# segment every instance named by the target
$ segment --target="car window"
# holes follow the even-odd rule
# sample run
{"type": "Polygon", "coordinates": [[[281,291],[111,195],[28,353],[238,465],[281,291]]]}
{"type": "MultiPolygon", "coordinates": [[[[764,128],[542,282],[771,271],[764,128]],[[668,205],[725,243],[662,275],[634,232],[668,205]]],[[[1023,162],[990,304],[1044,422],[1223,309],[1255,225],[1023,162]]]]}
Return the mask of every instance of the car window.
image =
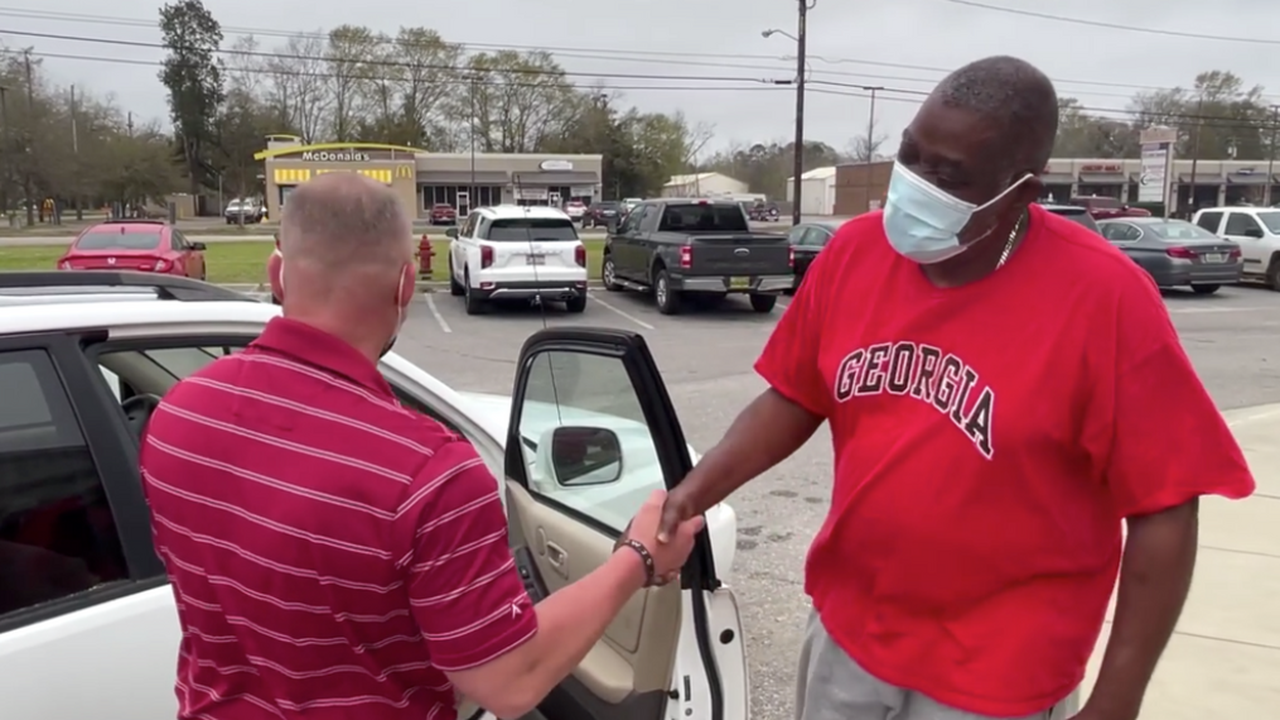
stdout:
{"type": "Polygon", "coordinates": [[[479,213],[472,213],[468,217],[461,235],[465,237],[476,237],[476,233],[478,222],[480,217],[479,213]]]}
{"type": "Polygon", "coordinates": [[[803,245],[805,237],[809,232],[811,228],[809,226],[797,225],[790,230],[788,234],[788,242],[792,245],[803,245]]]}
{"type": "Polygon", "coordinates": [[[1246,213],[1238,212],[1229,212],[1227,216],[1226,224],[1222,234],[1233,236],[1244,236],[1250,230],[1262,231],[1262,227],[1255,219],[1246,213]]]}
{"type": "Polygon", "coordinates": [[[159,247],[161,240],[161,235],[159,231],[152,231],[148,232],[96,230],[82,236],[74,247],[83,250],[152,250],[159,247]]]}
{"type": "Polygon", "coordinates": [[[1280,212],[1258,212],[1257,217],[1267,228],[1273,234],[1280,234],[1280,212]]]}
{"type": "Polygon", "coordinates": [[[1223,213],[1219,212],[1202,212],[1196,221],[1196,224],[1208,231],[1216,234],[1220,228],[1223,213]]]}
{"type": "Polygon", "coordinates": [[[1107,223],[1104,225],[1100,225],[1100,230],[1105,238],[1114,242],[1132,242],[1141,238],[1141,231],[1136,227],[1127,223],[1107,223]]]}
{"type": "Polygon", "coordinates": [[[566,241],[573,241],[578,239],[576,227],[572,220],[566,218],[518,218],[496,219],[490,224],[485,239],[494,242],[566,241]]]}
{"type": "Polygon", "coordinates": [[[747,232],[749,228],[746,218],[739,205],[731,203],[689,203],[685,204],[666,204],[658,230],[664,232],[747,232]]]}
{"type": "Polygon", "coordinates": [[[1195,224],[1181,221],[1169,221],[1161,223],[1150,223],[1145,226],[1158,238],[1169,241],[1205,240],[1216,240],[1216,235],[1195,224]]]}
{"type": "Polygon", "coordinates": [[[0,351],[0,390],[6,401],[0,404],[0,616],[75,595],[98,586],[124,580],[128,575],[114,521],[100,477],[68,397],[49,356],[41,350],[0,351]]]}
{"type": "Polygon", "coordinates": [[[532,492],[588,516],[621,534],[651,491],[666,487],[655,443],[644,416],[643,409],[625,366],[619,358],[553,350],[542,352],[533,357],[520,411],[519,432],[532,492]]]}
{"type": "Polygon", "coordinates": [[[634,206],[628,213],[619,228],[619,233],[628,233],[637,231],[646,206],[634,206]]]}

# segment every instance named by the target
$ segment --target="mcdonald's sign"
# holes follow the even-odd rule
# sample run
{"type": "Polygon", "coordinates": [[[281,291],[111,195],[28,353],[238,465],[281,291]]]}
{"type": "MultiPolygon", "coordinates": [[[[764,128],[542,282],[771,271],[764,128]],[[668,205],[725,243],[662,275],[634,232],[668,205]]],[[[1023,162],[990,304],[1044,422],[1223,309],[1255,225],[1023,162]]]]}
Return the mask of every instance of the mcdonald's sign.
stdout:
{"type": "Polygon", "coordinates": [[[408,164],[401,164],[396,167],[395,174],[396,179],[413,179],[416,174],[416,166],[408,164]]]}

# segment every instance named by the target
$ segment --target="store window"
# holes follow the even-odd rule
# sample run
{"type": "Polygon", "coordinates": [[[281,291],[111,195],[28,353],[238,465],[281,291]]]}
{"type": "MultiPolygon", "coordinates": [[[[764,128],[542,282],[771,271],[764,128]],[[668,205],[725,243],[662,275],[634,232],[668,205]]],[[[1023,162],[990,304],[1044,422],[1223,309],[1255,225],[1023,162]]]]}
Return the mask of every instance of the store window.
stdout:
{"type": "Polygon", "coordinates": [[[484,206],[498,205],[502,203],[503,188],[499,186],[434,186],[428,185],[422,187],[423,210],[429,210],[435,204],[447,204],[457,209],[461,196],[467,200],[466,205],[471,209],[484,206]]]}

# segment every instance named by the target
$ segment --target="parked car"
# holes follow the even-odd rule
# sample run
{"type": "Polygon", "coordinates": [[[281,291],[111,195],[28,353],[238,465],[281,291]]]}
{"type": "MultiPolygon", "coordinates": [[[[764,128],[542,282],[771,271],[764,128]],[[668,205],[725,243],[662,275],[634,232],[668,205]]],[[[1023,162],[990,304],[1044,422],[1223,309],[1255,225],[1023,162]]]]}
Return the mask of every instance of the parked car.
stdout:
{"type": "Polygon", "coordinates": [[[659,312],[670,315],[680,312],[683,296],[693,294],[716,300],[730,294],[748,294],[753,309],[764,314],[773,310],[779,294],[795,287],[794,260],[786,235],[750,232],[747,216],[739,203],[727,200],[689,199],[666,199],[642,202],[633,209],[619,227],[610,229],[602,257],[602,284],[607,291],[634,290],[653,293],[659,312]]]}
{"type": "Polygon", "coordinates": [[[568,312],[581,313],[587,306],[587,254],[573,221],[560,209],[547,207],[505,205],[476,209],[461,227],[448,229],[450,293],[464,298],[466,312],[473,315],[483,312],[493,300],[515,299],[563,302],[568,312]]]}
{"type": "Polygon", "coordinates": [[[124,219],[104,221],[82,230],[56,264],[58,270],[128,270],[182,276],[202,280],[206,278],[205,244],[190,241],[176,228],[162,221],[124,219]]]}
{"type": "Polygon", "coordinates": [[[433,205],[430,211],[430,216],[429,221],[431,225],[455,225],[457,222],[457,212],[453,206],[446,203],[438,203],[433,205]]]}
{"type": "Polygon", "coordinates": [[[224,218],[227,224],[247,224],[260,223],[265,219],[266,211],[264,206],[256,200],[236,198],[230,201],[224,210],[224,218]]]}
{"type": "Polygon", "coordinates": [[[803,223],[792,228],[787,236],[793,252],[795,281],[792,293],[802,284],[806,271],[844,222],[837,220],[823,220],[818,222],[803,223]]]}
{"type": "Polygon", "coordinates": [[[755,222],[778,222],[780,217],[778,208],[776,204],[766,204],[762,202],[757,202],[751,206],[748,212],[749,220],[755,222]]]}
{"type": "Polygon", "coordinates": [[[582,221],[583,227],[607,227],[610,221],[617,219],[626,214],[626,209],[622,203],[615,201],[600,201],[593,204],[587,209],[582,221]]]}
{"type": "Polygon", "coordinates": [[[1246,279],[1263,280],[1271,289],[1280,291],[1280,209],[1245,207],[1223,207],[1199,210],[1193,217],[1193,223],[1221,238],[1236,243],[1240,246],[1243,259],[1243,274],[1246,279]]]}
{"type": "MultiPolygon", "coordinates": [[[[175,671],[181,636],[175,600],[153,542],[137,459],[141,434],[156,403],[178,382],[218,358],[245,348],[281,310],[226,289],[183,278],[125,272],[67,273],[0,273],[0,392],[7,400],[0,428],[0,568],[0,689],[6,719],[33,720],[175,718],[175,671]],[[16,571],[18,558],[45,560],[16,571]]],[[[568,328],[542,330],[529,338],[516,360],[511,397],[460,393],[392,351],[377,366],[404,409],[433,417],[473,443],[504,491],[516,563],[535,602],[579,579],[608,560],[626,523],[653,489],[675,487],[698,459],[687,445],[654,360],[640,335],[619,330],[568,328]],[[551,459],[565,429],[608,439],[618,462],[594,466],[586,479],[551,459]],[[564,377],[563,394],[547,393],[551,367],[591,367],[564,377]],[[623,399],[618,412],[576,404],[573,397],[623,399]],[[566,552],[569,562],[544,550],[548,547],[566,552]]],[[[706,514],[706,527],[684,569],[683,581],[639,593],[571,676],[552,691],[540,714],[589,720],[680,717],[746,720],[748,701],[742,627],[731,587],[738,523],[733,508],[721,503],[706,514]]]]}
{"type": "Polygon", "coordinates": [[[1098,223],[1100,233],[1152,276],[1159,287],[1190,286],[1197,294],[1213,294],[1224,284],[1240,282],[1244,265],[1240,245],[1224,240],[1195,224],[1181,220],[1150,217],[1132,217],[1123,219],[1104,220],[1098,223]]]}
{"type": "Polygon", "coordinates": [[[1150,211],[1140,208],[1134,208],[1115,198],[1098,196],[1078,196],[1070,199],[1068,204],[1085,208],[1094,219],[1098,220],[1122,217],[1151,217],[1150,211]]]}
{"type": "Polygon", "coordinates": [[[1081,206],[1067,205],[1042,204],[1042,207],[1049,212],[1058,215],[1083,226],[1095,232],[1099,232],[1099,228],[1097,223],[1087,209],[1081,206]]]}
{"type": "Polygon", "coordinates": [[[565,204],[564,209],[565,214],[572,220],[581,223],[586,213],[586,205],[579,201],[570,201],[565,204]]]}

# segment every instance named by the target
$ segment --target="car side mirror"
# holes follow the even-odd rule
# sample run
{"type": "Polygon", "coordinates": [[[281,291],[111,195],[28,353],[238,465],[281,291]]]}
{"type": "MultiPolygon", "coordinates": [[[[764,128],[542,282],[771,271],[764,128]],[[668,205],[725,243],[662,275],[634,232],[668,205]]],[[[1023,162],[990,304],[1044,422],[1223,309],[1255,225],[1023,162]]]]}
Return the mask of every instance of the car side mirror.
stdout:
{"type": "Polygon", "coordinates": [[[1261,228],[1252,227],[1245,230],[1244,236],[1256,239],[1260,239],[1264,237],[1264,233],[1261,228]]]}
{"type": "Polygon", "coordinates": [[[457,228],[448,228],[445,232],[446,237],[453,239],[455,239],[459,236],[457,228]]]}
{"type": "Polygon", "coordinates": [[[207,245],[202,242],[191,242],[189,245],[191,250],[198,251],[207,251],[207,245]]]}
{"type": "Polygon", "coordinates": [[[621,443],[617,434],[612,430],[603,427],[583,426],[561,426],[552,431],[550,441],[550,469],[556,483],[564,487],[573,487],[603,485],[618,481],[622,477],[623,463],[621,443]]]}
{"type": "Polygon", "coordinates": [[[612,234],[618,232],[619,224],[619,220],[615,217],[611,217],[607,219],[606,226],[607,232],[612,234]]]}

